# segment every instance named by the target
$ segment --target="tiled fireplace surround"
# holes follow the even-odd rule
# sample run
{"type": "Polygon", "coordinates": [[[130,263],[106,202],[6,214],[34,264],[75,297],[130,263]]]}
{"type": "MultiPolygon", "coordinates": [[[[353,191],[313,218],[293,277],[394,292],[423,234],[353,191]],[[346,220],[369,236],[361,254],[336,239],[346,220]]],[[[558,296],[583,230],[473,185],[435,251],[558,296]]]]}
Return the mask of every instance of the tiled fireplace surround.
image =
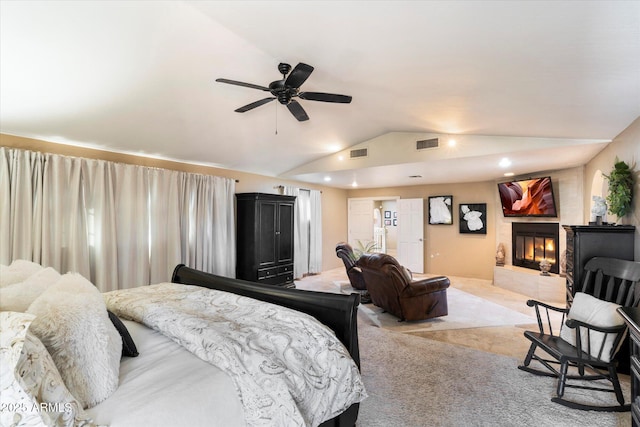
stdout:
{"type": "Polygon", "coordinates": [[[558,274],[552,274],[548,276],[541,276],[539,271],[513,266],[511,258],[512,242],[512,222],[552,222],[560,224],[560,232],[559,253],[562,254],[566,248],[566,233],[561,226],[565,224],[583,224],[589,219],[584,217],[584,171],[582,167],[561,170],[550,173],[554,187],[555,197],[559,209],[557,218],[540,219],[528,218],[505,218],[500,210],[496,210],[494,218],[496,226],[496,248],[499,243],[505,244],[506,253],[506,265],[502,267],[494,266],[494,285],[502,287],[528,296],[532,298],[554,302],[560,306],[566,303],[566,279],[558,274]]]}
{"type": "Polygon", "coordinates": [[[511,245],[512,263],[521,265],[494,266],[494,285],[540,300],[557,303],[565,303],[566,279],[559,275],[559,223],[553,223],[513,222],[512,227],[512,240],[511,245]],[[539,267],[539,260],[544,257],[552,261],[552,269],[550,276],[542,276],[539,267]]]}

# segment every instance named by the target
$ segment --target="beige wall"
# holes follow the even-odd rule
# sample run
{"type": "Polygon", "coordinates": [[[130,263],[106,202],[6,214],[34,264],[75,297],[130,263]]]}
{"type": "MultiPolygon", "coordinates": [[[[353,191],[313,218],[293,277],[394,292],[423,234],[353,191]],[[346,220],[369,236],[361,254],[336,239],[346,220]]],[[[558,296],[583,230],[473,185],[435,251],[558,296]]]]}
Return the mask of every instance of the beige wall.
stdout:
{"type": "Polygon", "coordinates": [[[346,190],[338,189],[258,175],[224,169],[130,155],[53,143],[5,134],[0,134],[0,146],[79,157],[103,160],[205,174],[218,176],[237,180],[236,187],[236,193],[249,192],[260,192],[278,194],[277,186],[284,185],[294,185],[304,188],[322,190],[323,232],[323,270],[335,268],[342,265],[341,261],[335,256],[335,243],[345,239],[347,226],[346,190]]]}
{"type": "Polygon", "coordinates": [[[634,171],[633,207],[631,212],[619,219],[609,214],[607,221],[636,226],[635,239],[635,260],[640,262],[640,117],[638,117],[603,150],[585,166],[584,181],[584,193],[585,193],[583,210],[585,224],[589,221],[591,206],[591,195],[600,192],[601,196],[606,197],[607,180],[604,180],[604,192],[601,187],[592,188],[594,177],[601,172],[608,175],[613,168],[616,158],[623,161],[627,162],[634,171]]]}
{"type": "Polygon", "coordinates": [[[356,189],[348,191],[348,198],[368,197],[372,198],[397,196],[401,198],[425,198],[424,218],[425,244],[424,266],[427,273],[483,278],[491,280],[493,276],[493,267],[495,263],[495,225],[493,221],[488,221],[486,235],[474,234],[459,234],[459,225],[458,204],[463,203],[487,203],[487,218],[493,219],[495,215],[497,190],[494,182],[482,182],[478,183],[428,185],[372,189],[356,189]],[[453,195],[454,215],[453,225],[429,225],[427,201],[429,196],[438,196],[441,195],[453,195]]]}

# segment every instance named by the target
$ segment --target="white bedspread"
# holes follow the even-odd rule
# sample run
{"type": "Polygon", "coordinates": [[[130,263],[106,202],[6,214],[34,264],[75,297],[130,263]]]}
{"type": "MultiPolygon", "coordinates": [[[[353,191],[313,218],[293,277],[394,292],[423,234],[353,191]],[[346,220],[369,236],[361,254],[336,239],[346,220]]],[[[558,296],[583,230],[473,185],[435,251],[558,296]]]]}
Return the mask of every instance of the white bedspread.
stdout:
{"type": "Polygon", "coordinates": [[[308,315],[282,307],[229,293],[199,287],[168,283],[104,293],[108,308],[121,317],[139,322],[161,332],[199,357],[216,366],[231,376],[243,404],[245,419],[249,426],[316,426],[342,412],[351,405],[364,399],[366,395],[358,369],[348,352],[332,331],[308,315]]]}
{"type": "Polygon", "coordinates": [[[138,357],[123,357],[120,367],[119,387],[109,398],[85,411],[98,425],[113,427],[139,427],[143,426],[164,427],[191,427],[208,426],[245,427],[243,409],[231,377],[216,367],[202,360],[160,333],[136,322],[123,320],[140,353],[138,357]]]}

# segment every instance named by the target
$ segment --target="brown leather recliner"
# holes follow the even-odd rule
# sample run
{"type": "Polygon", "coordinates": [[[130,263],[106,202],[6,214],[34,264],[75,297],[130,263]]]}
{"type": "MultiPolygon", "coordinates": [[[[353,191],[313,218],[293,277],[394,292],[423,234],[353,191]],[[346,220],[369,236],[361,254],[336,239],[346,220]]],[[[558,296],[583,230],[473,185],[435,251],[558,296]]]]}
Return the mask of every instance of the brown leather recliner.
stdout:
{"type": "Polygon", "coordinates": [[[362,270],[373,304],[400,318],[400,320],[420,320],[448,315],[448,310],[446,290],[450,285],[449,279],[444,276],[433,277],[421,280],[412,281],[411,274],[391,256],[386,254],[365,254],[360,257],[357,263],[362,270]]]}
{"type": "Polygon", "coordinates": [[[356,264],[357,259],[351,246],[345,242],[341,242],[336,245],[336,254],[343,262],[352,287],[358,290],[366,290],[367,288],[361,270],[356,264]]]}

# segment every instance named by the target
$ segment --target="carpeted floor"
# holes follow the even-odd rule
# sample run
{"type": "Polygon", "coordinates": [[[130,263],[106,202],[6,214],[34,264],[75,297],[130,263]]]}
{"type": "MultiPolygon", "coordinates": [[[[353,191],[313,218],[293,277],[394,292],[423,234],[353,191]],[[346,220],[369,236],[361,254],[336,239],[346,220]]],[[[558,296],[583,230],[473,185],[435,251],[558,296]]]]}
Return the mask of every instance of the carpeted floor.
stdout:
{"type": "MultiPolygon", "coordinates": [[[[469,328],[408,331],[400,332],[405,325],[392,325],[388,328],[376,326],[366,311],[376,311],[376,306],[361,304],[358,316],[359,338],[362,374],[369,396],[360,406],[358,427],[436,427],[515,426],[558,427],[631,426],[630,413],[602,413],[573,410],[554,403],[550,399],[555,396],[556,379],[538,376],[517,370],[530,344],[523,336],[524,329],[535,329],[535,321],[524,324],[516,312],[532,320],[532,311],[525,303],[527,297],[491,285],[489,280],[451,278],[452,285],[449,291],[452,295],[458,290],[477,297],[483,305],[467,312],[476,313],[480,311],[491,314],[493,310],[510,314],[510,320],[501,326],[475,326],[469,321],[469,328]]],[[[344,269],[337,269],[296,282],[297,288],[330,292],[341,292],[334,282],[347,280],[344,269]]],[[[579,392],[584,400],[595,396],[606,400],[606,404],[614,404],[613,395],[569,389],[565,395],[577,397],[579,392]]],[[[622,387],[628,400],[630,386],[628,376],[621,375],[622,387]]],[[[450,316],[459,316],[461,310],[449,305],[450,316]]]]}
{"type": "MultiPolygon", "coordinates": [[[[520,361],[514,358],[498,355],[379,328],[372,324],[368,317],[360,313],[358,319],[362,374],[369,396],[361,405],[357,426],[365,427],[397,427],[520,426],[551,427],[630,426],[630,414],[588,412],[573,410],[551,402],[555,389],[556,379],[536,376],[516,369],[520,361]]],[[[567,395],[575,396],[580,392],[582,401],[589,401],[593,395],[598,396],[604,404],[615,404],[610,394],[568,390],[567,395]]],[[[629,380],[623,386],[628,399],[629,380]]]]}

